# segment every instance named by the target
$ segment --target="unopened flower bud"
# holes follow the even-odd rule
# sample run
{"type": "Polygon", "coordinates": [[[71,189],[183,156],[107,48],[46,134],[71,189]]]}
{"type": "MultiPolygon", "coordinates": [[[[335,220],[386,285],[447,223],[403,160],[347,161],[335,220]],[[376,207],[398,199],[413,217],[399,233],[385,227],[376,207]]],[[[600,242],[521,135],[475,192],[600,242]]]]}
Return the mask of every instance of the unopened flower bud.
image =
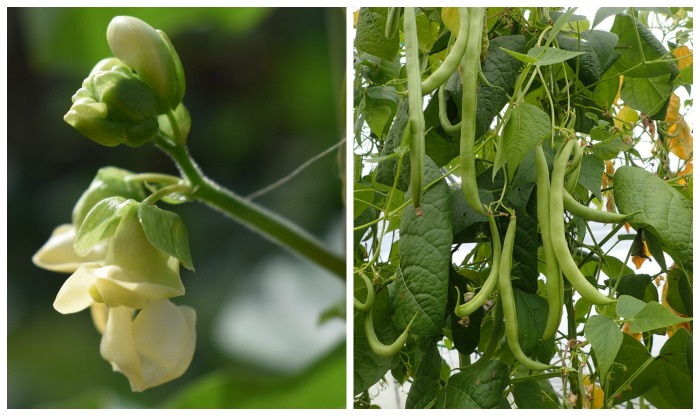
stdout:
{"type": "Polygon", "coordinates": [[[135,71],[138,77],[152,89],[159,102],[158,110],[159,114],[175,109],[182,100],[185,90],[185,84],[184,71],[178,55],[167,36],[164,32],[155,29],[140,19],[129,16],[116,16],[110,23],[107,29],[107,40],[114,55],[135,71]]]}
{"type": "Polygon", "coordinates": [[[132,147],[138,147],[155,137],[158,133],[159,128],[156,109],[156,99],[149,87],[136,77],[125,67],[115,67],[107,71],[95,71],[84,81],[82,86],[72,98],[73,105],[64,118],[67,123],[92,140],[106,146],[113,147],[123,143],[132,147]]]}

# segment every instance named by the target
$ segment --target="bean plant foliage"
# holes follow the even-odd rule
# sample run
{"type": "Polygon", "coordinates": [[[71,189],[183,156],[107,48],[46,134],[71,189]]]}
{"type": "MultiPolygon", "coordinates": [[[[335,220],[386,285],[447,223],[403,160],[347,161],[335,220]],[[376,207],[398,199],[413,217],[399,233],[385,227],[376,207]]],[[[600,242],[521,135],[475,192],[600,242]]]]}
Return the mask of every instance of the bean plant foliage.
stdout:
{"type": "Polygon", "coordinates": [[[355,12],[354,85],[354,391],[356,408],[377,407],[375,386],[392,377],[407,389],[406,408],[606,408],[623,407],[692,408],[692,264],[692,126],[683,118],[692,106],[692,10],[680,8],[600,8],[592,20],[565,8],[369,8],[355,12]],[[626,255],[612,254],[611,250],[625,239],[632,243],[626,255]],[[656,271],[642,272],[639,265],[646,262],[656,271]]]}

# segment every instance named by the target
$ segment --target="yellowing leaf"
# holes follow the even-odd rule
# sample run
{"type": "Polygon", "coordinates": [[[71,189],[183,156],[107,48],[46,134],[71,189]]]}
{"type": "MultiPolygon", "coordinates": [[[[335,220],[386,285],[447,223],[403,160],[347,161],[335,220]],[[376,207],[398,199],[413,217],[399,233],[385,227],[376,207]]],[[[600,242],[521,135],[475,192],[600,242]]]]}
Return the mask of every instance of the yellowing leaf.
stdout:
{"type": "MultiPolygon", "coordinates": [[[[685,175],[692,174],[693,170],[693,164],[692,162],[688,162],[682,170],[678,172],[676,176],[680,177],[685,175]]],[[[686,179],[680,179],[678,182],[679,184],[684,185],[687,183],[686,179]]]]}
{"type": "Polygon", "coordinates": [[[586,395],[586,407],[590,409],[599,409],[603,408],[604,404],[604,393],[601,387],[596,383],[591,383],[589,376],[585,376],[583,382],[585,387],[586,395]]]}
{"type": "Polygon", "coordinates": [[[678,59],[677,64],[680,70],[684,69],[685,67],[692,66],[693,62],[693,52],[685,44],[673,50],[673,55],[678,59]]]}
{"type": "Polygon", "coordinates": [[[458,9],[455,7],[442,7],[441,17],[443,22],[453,35],[457,36],[459,29],[460,21],[458,13],[458,9]]]}
{"type": "Polygon", "coordinates": [[[672,94],[669,103],[665,120],[670,126],[668,130],[669,137],[666,138],[666,144],[669,151],[685,161],[693,152],[693,138],[691,132],[691,128],[680,113],[680,99],[676,94],[672,94]]]}
{"type": "Polygon", "coordinates": [[[359,10],[355,10],[353,14],[353,27],[356,28],[357,26],[359,15],[359,10]]]}
{"type": "Polygon", "coordinates": [[[623,332],[628,334],[635,338],[636,340],[641,342],[642,338],[642,333],[631,333],[630,330],[630,322],[625,322],[623,326],[623,332]]]}
{"type": "Polygon", "coordinates": [[[639,116],[637,112],[628,105],[624,105],[620,110],[614,120],[615,126],[621,130],[625,129],[630,130],[639,120],[639,116]]]}

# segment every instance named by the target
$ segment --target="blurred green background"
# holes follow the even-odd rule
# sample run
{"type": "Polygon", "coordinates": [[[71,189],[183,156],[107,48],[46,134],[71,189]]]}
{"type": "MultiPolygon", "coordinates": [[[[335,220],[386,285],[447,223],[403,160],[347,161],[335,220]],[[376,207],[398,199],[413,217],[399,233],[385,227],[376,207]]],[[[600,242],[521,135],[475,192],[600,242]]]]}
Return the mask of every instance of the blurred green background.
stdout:
{"type": "MultiPolygon", "coordinates": [[[[105,148],[83,137],[62,121],[73,95],[97,60],[111,55],[105,36],[106,26],[114,15],[135,15],[168,34],[185,67],[187,90],[184,100],[193,120],[188,144],[194,158],[212,179],[245,196],[284,176],[343,137],[342,95],[345,52],[345,15],[342,9],[208,9],[8,8],[8,216],[7,395],[9,408],[156,407],[345,407],[345,321],[336,317],[319,324],[320,313],[345,301],[344,282],[272,244],[242,226],[198,203],[167,207],[182,216],[188,230],[196,273],[181,271],[187,294],[173,301],[197,309],[197,346],[192,365],[182,378],[138,394],[130,392],[126,378],[113,370],[99,355],[100,336],[93,327],[88,311],[64,316],[52,309],[54,297],[68,275],[44,271],[31,264],[31,256],[47,239],[55,226],[70,221],[71,208],[101,166],[112,165],[138,172],[177,173],[171,161],[154,146],[105,148]]],[[[334,151],[280,188],[255,200],[307,229],[339,253],[344,253],[343,156],[334,151]]]]}

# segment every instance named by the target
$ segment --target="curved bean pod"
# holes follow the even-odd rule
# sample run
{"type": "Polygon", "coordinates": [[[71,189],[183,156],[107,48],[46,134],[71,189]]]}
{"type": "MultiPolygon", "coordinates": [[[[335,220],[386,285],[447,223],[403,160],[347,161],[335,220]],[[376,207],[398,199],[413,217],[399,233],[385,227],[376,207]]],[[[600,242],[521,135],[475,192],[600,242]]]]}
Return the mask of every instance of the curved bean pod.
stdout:
{"type": "Polygon", "coordinates": [[[404,33],[406,56],[407,86],[409,109],[409,120],[411,137],[410,148],[411,177],[410,182],[411,196],[414,207],[419,210],[422,191],[424,184],[424,165],[425,145],[424,141],[425,127],[425,121],[423,111],[423,100],[421,90],[421,75],[415,9],[407,6],[404,11],[404,33]]]}
{"type": "Polygon", "coordinates": [[[550,235],[555,255],[566,278],[582,297],[597,305],[611,304],[614,300],[602,294],[592,285],[588,282],[578,268],[569,251],[565,236],[563,195],[564,189],[564,181],[566,166],[574,145],[578,145],[571,139],[565,146],[555,162],[552,174],[550,193],[550,235]]]}
{"type": "Polygon", "coordinates": [[[577,185],[580,172],[582,159],[583,155],[583,150],[576,140],[576,143],[573,148],[572,151],[573,156],[571,162],[567,164],[565,172],[566,179],[565,182],[565,188],[568,192],[572,193],[577,185]]]}
{"type": "Polygon", "coordinates": [[[446,101],[444,95],[444,84],[438,88],[438,99],[439,109],[438,114],[440,123],[442,128],[448,135],[453,136],[459,134],[461,129],[461,121],[453,125],[447,116],[446,105],[446,101]]]}
{"type": "Polygon", "coordinates": [[[388,40],[392,38],[398,33],[398,29],[400,18],[400,12],[401,8],[397,7],[389,7],[388,10],[387,19],[385,29],[385,36],[388,40]]]}
{"type": "Polygon", "coordinates": [[[564,289],[561,272],[552,245],[550,233],[549,200],[550,185],[549,178],[549,171],[544,152],[540,144],[536,148],[537,198],[537,214],[543,243],[544,259],[545,257],[546,295],[549,308],[547,321],[542,340],[546,341],[552,338],[555,334],[561,322],[563,305],[564,289]]]}
{"type": "Polygon", "coordinates": [[[393,343],[388,345],[382,343],[378,338],[374,329],[373,318],[373,307],[365,316],[364,327],[365,333],[371,350],[376,354],[383,357],[390,357],[398,353],[402,348],[406,341],[411,326],[418,314],[416,313],[405,329],[393,343]]]}
{"type": "Polygon", "coordinates": [[[594,209],[579,203],[574,198],[567,190],[563,190],[563,205],[566,210],[579,217],[585,220],[603,223],[614,223],[625,222],[629,216],[617,213],[594,209]]]}
{"type": "Polygon", "coordinates": [[[367,292],[366,299],[364,303],[360,302],[357,298],[353,297],[354,305],[354,309],[363,312],[369,311],[372,307],[374,300],[375,295],[373,285],[371,281],[365,274],[360,272],[359,275],[363,280],[365,284],[367,292]]]}
{"type": "Polygon", "coordinates": [[[459,303],[460,296],[457,287],[457,304],[453,312],[458,316],[462,317],[470,315],[484,304],[495,288],[498,282],[498,276],[501,253],[501,247],[500,236],[494,218],[493,213],[489,211],[488,216],[492,239],[492,268],[486,281],[479,292],[470,300],[466,303],[461,305],[459,303]]]}
{"type": "Polygon", "coordinates": [[[539,362],[531,359],[525,355],[520,346],[518,336],[519,335],[518,324],[511,280],[512,254],[516,230],[516,216],[512,215],[508,226],[503,245],[503,250],[499,267],[499,289],[505,321],[505,331],[507,343],[511,351],[519,363],[529,370],[542,371],[556,367],[555,366],[539,362]]]}
{"type": "Polygon", "coordinates": [[[456,70],[465,52],[468,40],[469,32],[469,27],[466,23],[468,19],[468,13],[467,8],[461,7],[458,10],[460,21],[460,25],[456,40],[452,48],[439,67],[426,79],[421,84],[422,95],[429,94],[445,82],[456,70]]]}
{"type": "Polygon", "coordinates": [[[468,43],[462,61],[463,70],[462,87],[462,116],[460,138],[460,155],[459,159],[461,168],[462,189],[466,200],[470,207],[482,215],[487,215],[479,197],[476,179],[474,147],[475,138],[476,110],[476,102],[478,83],[478,74],[480,67],[481,40],[484,8],[469,8],[469,32],[468,43]]]}

